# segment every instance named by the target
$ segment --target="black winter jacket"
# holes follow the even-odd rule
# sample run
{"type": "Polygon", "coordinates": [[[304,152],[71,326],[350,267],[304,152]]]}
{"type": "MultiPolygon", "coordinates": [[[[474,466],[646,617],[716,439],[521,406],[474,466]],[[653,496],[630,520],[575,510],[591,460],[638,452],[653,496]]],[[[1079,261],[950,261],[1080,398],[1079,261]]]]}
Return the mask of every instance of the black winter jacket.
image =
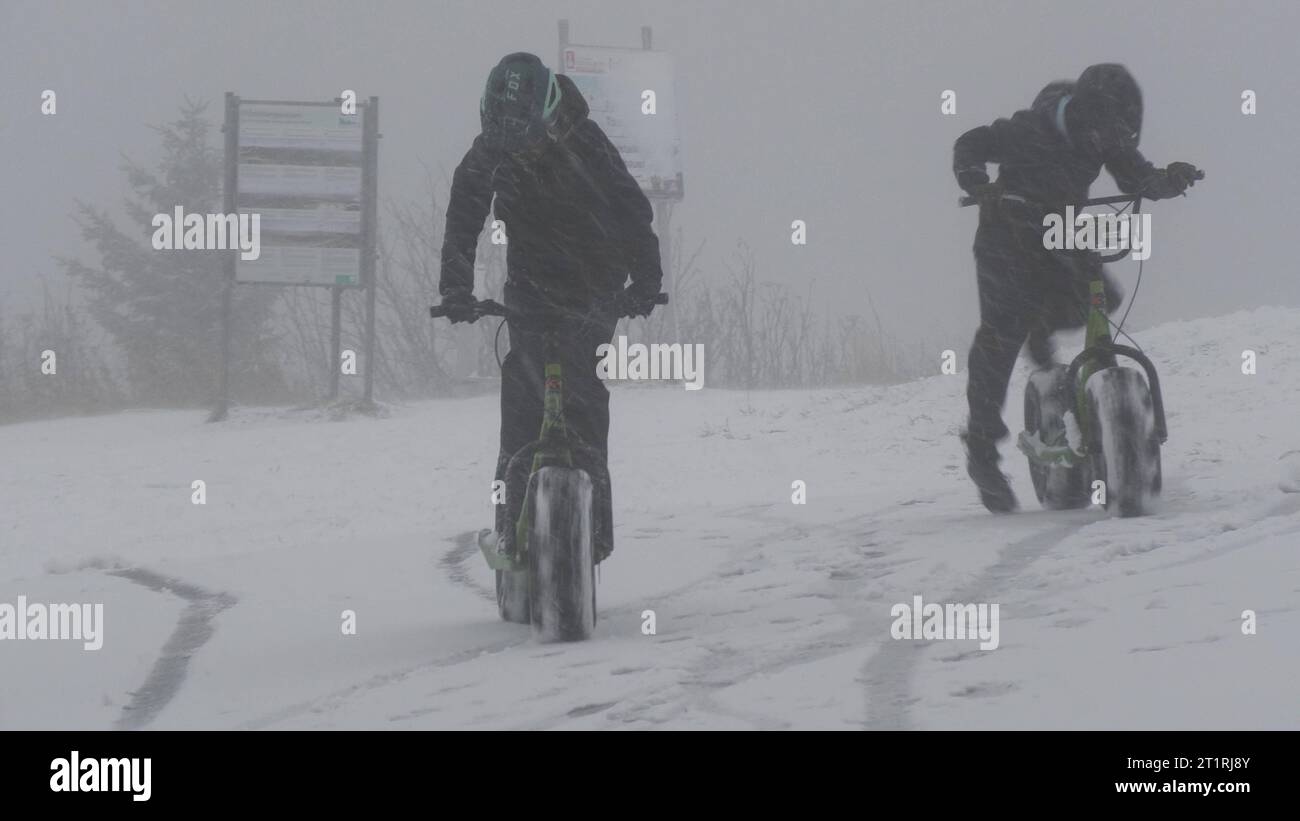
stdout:
{"type": "Polygon", "coordinates": [[[562,135],[526,164],[516,157],[489,149],[480,135],[454,172],[441,257],[440,294],[473,291],[473,266],[478,239],[490,209],[504,222],[507,241],[507,302],[523,310],[540,310],[555,306],[582,308],[621,289],[630,275],[635,290],[647,294],[658,293],[662,277],[658,239],[652,229],[653,210],[614,146],[597,124],[588,118],[588,105],[570,78],[558,74],[562,95],[557,129],[562,135]]]}
{"type": "Polygon", "coordinates": [[[1011,118],[997,119],[993,124],[972,129],[959,137],[954,146],[953,169],[963,189],[974,183],[987,181],[985,165],[990,162],[999,164],[999,181],[1005,191],[1054,209],[1089,198],[1089,189],[1104,166],[1124,193],[1142,193],[1151,200],[1176,196],[1182,191],[1169,182],[1166,172],[1146,160],[1138,149],[1136,137],[1100,140],[1082,135],[1116,134],[1111,124],[1089,122],[1095,115],[1070,105],[1073,83],[1056,82],[1042,91],[1032,108],[1016,112],[1011,118]]]}

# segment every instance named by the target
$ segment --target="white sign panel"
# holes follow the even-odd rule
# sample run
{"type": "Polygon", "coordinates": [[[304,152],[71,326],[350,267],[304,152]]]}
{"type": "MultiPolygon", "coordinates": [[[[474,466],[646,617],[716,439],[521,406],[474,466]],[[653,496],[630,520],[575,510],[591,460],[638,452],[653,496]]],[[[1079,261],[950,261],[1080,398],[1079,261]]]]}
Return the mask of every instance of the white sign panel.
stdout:
{"type": "Polygon", "coordinates": [[[238,171],[239,191],[241,195],[253,195],[305,197],[359,201],[362,193],[362,171],[360,167],[253,164],[240,163],[238,171]]]}
{"type": "Polygon", "coordinates": [[[239,143],[242,148],[282,148],[361,152],[363,131],[361,114],[341,114],[339,107],[332,107],[249,102],[241,105],[239,119],[239,143]]]}
{"type": "Polygon", "coordinates": [[[345,207],[333,204],[323,204],[315,208],[302,209],[258,208],[261,217],[260,224],[262,231],[277,234],[346,234],[359,235],[361,231],[361,215],[359,207],[345,207]]]}
{"type": "Polygon", "coordinates": [[[261,254],[257,260],[238,260],[235,280],[242,282],[352,286],[360,284],[364,185],[363,168],[364,128],[362,114],[342,114],[338,106],[249,101],[240,103],[238,133],[237,210],[261,215],[261,254]]]}
{"type": "Polygon", "coordinates": [[[590,115],[620,151],[629,171],[649,196],[680,197],[682,193],[679,141],[677,129],[673,57],[665,52],[647,50],[568,45],[563,48],[563,65],[561,71],[573,80],[591,108],[590,115]]]}
{"type": "Polygon", "coordinates": [[[257,260],[238,260],[236,270],[236,281],[300,285],[359,285],[360,253],[358,249],[303,246],[271,246],[262,248],[257,260]]]}

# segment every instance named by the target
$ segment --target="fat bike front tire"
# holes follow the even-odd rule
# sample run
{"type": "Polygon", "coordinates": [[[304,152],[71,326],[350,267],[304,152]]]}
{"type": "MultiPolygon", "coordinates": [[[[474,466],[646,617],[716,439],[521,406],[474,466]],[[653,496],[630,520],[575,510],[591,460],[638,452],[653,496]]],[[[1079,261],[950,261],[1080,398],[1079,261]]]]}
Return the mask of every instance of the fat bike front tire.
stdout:
{"type": "Polygon", "coordinates": [[[534,634],[541,641],[580,641],[591,637],[596,618],[595,584],[593,483],[587,471],[564,467],[544,467],[531,476],[524,504],[528,523],[527,547],[530,619],[534,634]]]}
{"type": "Polygon", "coordinates": [[[1144,376],[1135,369],[1116,366],[1097,372],[1088,380],[1087,389],[1093,433],[1094,478],[1105,481],[1106,508],[1123,517],[1141,516],[1151,512],[1153,500],[1160,495],[1162,484],[1160,444],[1155,432],[1155,418],[1151,394],[1144,376]]]}

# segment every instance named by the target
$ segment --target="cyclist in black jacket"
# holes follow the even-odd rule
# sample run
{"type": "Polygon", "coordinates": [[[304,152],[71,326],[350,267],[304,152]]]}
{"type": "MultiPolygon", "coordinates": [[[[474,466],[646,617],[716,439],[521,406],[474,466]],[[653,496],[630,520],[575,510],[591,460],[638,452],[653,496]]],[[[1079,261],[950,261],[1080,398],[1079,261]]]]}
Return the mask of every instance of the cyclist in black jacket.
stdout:
{"type": "MultiPolygon", "coordinates": [[[[965,133],[954,144],[953,167],[959,187],[971,194],[988,190],[987,162],[999,164],[997,187],[1001,196],[981,211],[974,247],[980,302],[980,324],[970,352],[968,385],[969,423],[962,435],[967,451],[967,467],[986,507],[995,513],[1015,510],[1016,502],[1007,479],[1000,471],[997,443],[1009,434],[1001,415],[1010,376],[1020,349],[1028,340],[1030,356],[1039,368],[1052,363],[1051,333],[1083,325],[1088,283],[1100,262],[1095,253],[1049,251],[1043,245],[1043,216],[1088,198],[1090,186],[1104,166],[1124,193],[1141,193],[1150,200],[1182,195],[1200,173],[1194,166],[1179,161],[1159,170],[1138,151],[1143,111],[1141,91],[1131,74],[1120,64],[1097,64],[1086,69],[1076,82],[1056,81],[1043,89],[1030,108],[965,133]]],[[[1106,273],[1107,311],[1117,308],[1123,293],[1106,273]]]]}
{"type": "MultiPolygon", "coordinates": [[[[593,476],[597,489],[596,560],[612,551],[612,510],[608,488],[607,447],[609,420],[609,392],[596,374],[596,347],[611,340],[619,311],[648,316],[659,293],[662,275],[658,240],[652,229],[653,209],[612,143],[588,115],[588,106],[571,78],[552,72],[534,54],[508,54],[490,73],[480,106],[482,130],[454,172],[441,257],[440,293],[451,322],[474,319],[473,268],[478,239],[490,210],[504,223],[507,240],[506,306],[564,330],[561,355],[565,371],[565,417],[574,434],[601,453],[604,475],[593,476]]],[[[510,351],[502,365],[500,453],[496,478],[504,481],[509,458],[538,437],[543,413],[543,343],[537,329],[510,327],[510,351]]],[[[508,535],[503,505],[498,505],[497,534],[508,535]]]]}

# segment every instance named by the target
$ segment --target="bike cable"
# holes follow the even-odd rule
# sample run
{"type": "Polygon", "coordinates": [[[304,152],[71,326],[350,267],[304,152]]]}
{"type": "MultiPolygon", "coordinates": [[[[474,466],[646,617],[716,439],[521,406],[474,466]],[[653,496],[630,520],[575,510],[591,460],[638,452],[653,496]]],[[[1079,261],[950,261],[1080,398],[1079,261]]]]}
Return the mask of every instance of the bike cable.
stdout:
{"type": "Polygon", "coordinates": [[[502,360],[499,351],[499,341],[502,328],[506,325],[506,320],[503,318],[499,324],[494,336],[494,355],[500,371],[502,368],[502,360]]]}
{"type": "MultiPolygon", "coordinates": [[[[1124,317],[1121,318],[1121,322],[1117,325],[1108,315],[1104,315],[1107,322],[1114,329],[1116,336],[1122,336],[1128,340],[1138,352],[1143,352],[1141,347],[1133,337],[1123,330],[1122,326],[1124,321],[1127,317],[1128,312],[1126,309],[1124,317]]],[[[1088,319],[1089,305],[1084,302],[1080,302],[1075,304],[1079,312],[1079,320],[1080,326],[1086,326],[1088,319]]],[[[1135,285],[1134,296],[1135,298],[1140,281],[1140,274],[1139,272],[1138,285],[1135,285]]],[[[1129,308],[1131,308],[1132,301],[1130,300],[1129,308]]]]}
{"type": "MultiPolygon", "coordinates": [[[[1124,313],[1117,325],[1108,314],[1104,314],[1109,325],[1114,329],[1116,336],[1123,336],[1141,353],[1142,349],[1135,339],[1123,329],[1124,325],[1138,293],[1142,279],[1144,260],[1139,260],[1139,268],[1133,293],[1130,297],[1124,313]]],[[[1123,215],[1133,205],[1131,203],[1120,207],[1111,206],[1112,211],[1123,215]]]]}
{"type": "Polygon", "coordinates": [[[1107,322],[1114,330],[1116,336],[1122,336],[1128,340],[1137,351],[1145,353],[1135,339],[1122,328],[1124,324],[1135,300],[1141,283],[1144,262],[1139,260],[1139,270],[1135,285],[1134,291],[1129,300],[1129,303],[1118,325],[1107,314],[1105,317],[1107,322]]]}
{"type": "Polygon", "coordinates": [[[1123,327],[1135,301],[1141,284],[1144,265],[1144,260],[1139,260],[1139,268],[1133,293],[1130,298],[1125,311],[1118,325],[1114,325],[1117,334],[1121,334],[1130,341],[1137,350],[1142,350],[1137,343],[1127,332],[1123,331],[1123,327]]]}

